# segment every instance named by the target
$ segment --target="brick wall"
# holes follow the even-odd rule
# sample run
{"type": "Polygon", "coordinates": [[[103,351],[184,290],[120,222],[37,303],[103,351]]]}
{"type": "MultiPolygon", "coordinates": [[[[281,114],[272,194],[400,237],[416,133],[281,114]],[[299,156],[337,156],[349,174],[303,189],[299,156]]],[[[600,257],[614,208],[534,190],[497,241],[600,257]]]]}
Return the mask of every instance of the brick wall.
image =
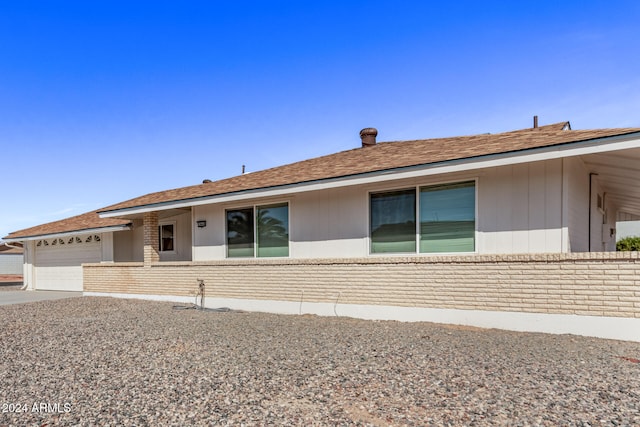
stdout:
{"type": "Polygon", "coordinates": [[[197,289],[197,279],[206,280],[207,297],[316,302],[334,302],[339,299],[340,304],[355,304],[562,314],[640,318],[640,252],[617,253],[600,253],[497,255],[488,256],[376,257],[357,259],[286,259],[232,260],[204,262],[84,264],[84,292],[148,294],[159,295],[192,296],[197,289]]]}

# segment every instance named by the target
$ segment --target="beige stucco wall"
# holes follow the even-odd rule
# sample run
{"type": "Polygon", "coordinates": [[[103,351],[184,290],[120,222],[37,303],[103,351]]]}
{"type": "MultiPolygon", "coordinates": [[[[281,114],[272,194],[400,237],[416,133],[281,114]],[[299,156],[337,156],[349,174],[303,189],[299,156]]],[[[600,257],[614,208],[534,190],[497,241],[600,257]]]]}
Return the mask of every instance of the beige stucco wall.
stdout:
{"type": "Polygon", "coordinates": [[[197,279],[205,280],[208,297],[287,301],[335,302],[339,298],[340,304],[354,304],[516,312],[640,318],[640,252],[617,253],[539,254],[475,256],[397,257],[346,259],[316,259],[246,260],[200,262],[162,263],[146,266],[141,263],[117,264],[84,264],[84,292],[192,296],[197,289],[197,279]]]}
{"type": "Polygon", "coordinates": [[[585,252],[589,251],[588,229],[589,225],[588,219],[589,199],[589,173],[584,164],[579,158],[569,158],[564,160],[564,186],[566,190],[564,193],[565,201],[565,221],[568,227],[569,251],[574,252],[585,252]]]}
{"type": "Polygon", "coordinates": [[[142,220],[133,220],[131,230],[114,232],[113,235],[114,257],[115,262],[143,262],[143,229],[142,220]]]}
{"type": "Polygon", "coordinates": [[[167,217],[161,216],[157,222],[161,225],[167,223],[174,224],[175,228],[175,238],[174,236],[175,251],[169,252],[160,252],[160,261],[187,261],[192,259],[192,242],[191,211],[188,211],[181,214],[169,216],[167,217]]]}
{"type": "MultiPolygon", "coordinates": [[[[207,220],[207,227],[194,230],[193,261],[225,260],[225,209],[287,201],[290,207],[290,258],[298,259],[317,258],[357,258],[369,256],[369,212],[368,193],[373,192],[468,180],[477,180],[477,237],[476,250],[480,254],[539,253],[560,253],[569,249],[568,236],[577,241],[586,230],[587,204],[581,204],[582,188],[573,181],[582,182],[585,172],[580,160],[573,161],[570,168],[565,168],[561,159],[498,167],[463,173],[456,173],[296,194],[276,199],[258,199],[230,204],[195,206],[193,220],[207,220]],[[572,209],[569,220],[565,218],[566,209],[572,209]],[[573,190],[578,196],[571,196],[573,190]],[[579,227],[584,220],[585,227],[579,227]]],[[[577,242],[574,247],[582,248],[577,242]]]]}
{"type": "Polygon", "coordinates": [[[562,252],[562,238],[562,160],[550,160],[493,168],[486,171],[480,176],[478,194],[478,228],[481,234],[478,240],[478,248],[480,254],[539,253],[562,252]]]}
{"type": "MultiPolygon", "coordinates": [[[[113,248],[115,262],[142,262],[144,257],[144,229],[143,220],[134,220],[130,230],[113,232],[113,248]]],[[[160,224],[165,223],[171,223],[175,224],[175,239],[176,251],[169,253],[160,253],[160,261],[186,261],[192,259],[192,241],[191,212],[187,211],[181,214],[166,216],[160,215],[158,221],[160,224]]]]}

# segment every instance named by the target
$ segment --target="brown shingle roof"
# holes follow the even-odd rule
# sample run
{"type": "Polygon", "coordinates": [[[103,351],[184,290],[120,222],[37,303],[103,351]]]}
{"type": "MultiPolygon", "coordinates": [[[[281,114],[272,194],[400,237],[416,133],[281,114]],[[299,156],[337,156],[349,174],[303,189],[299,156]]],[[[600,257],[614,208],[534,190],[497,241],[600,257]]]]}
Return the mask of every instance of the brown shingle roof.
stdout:
{"type": "Polygon", "coordinates": [[[628,128],[589,130],[562,130],[569,122],[562,122],[556,124],[502,133],[396,142],[382,142],[370,147],[358,148],[213,182],[148,194],[95,211],[70,218],[14,232],[5,238],[12,239],[127,224],[130,221],[114,218],[99,218],[98,213],[162,203],[194,199],[237,192],[348,176],[393,169],[496,154],[513,152],[632,133],[640,132],[640,128],[628,128]]]}
{"type": "Polygon", "coordinates": [[[10,239],[25,238],[70,232],[109,227],[129,224],[132,221],[115,218],[100,218],[95,210],[87,213],[64,219],[44,224],[13,232],[3,239],[10,239]]]}
{"type": "Polygon", "coordinates": [[[358,148],[230,178],[208,183],[153,193],[129,200],[98,211],[102,212],[177,201],[186,200],[250,190],[307,182],[399,168],[488,155],[525,150],[636,132],[640,132],[640,128],[607,129],[597,130],[562,130],[569,122],[563,122],[551,125],[503,133],[395,142],[382,142],[370,147],[358,148]]]}

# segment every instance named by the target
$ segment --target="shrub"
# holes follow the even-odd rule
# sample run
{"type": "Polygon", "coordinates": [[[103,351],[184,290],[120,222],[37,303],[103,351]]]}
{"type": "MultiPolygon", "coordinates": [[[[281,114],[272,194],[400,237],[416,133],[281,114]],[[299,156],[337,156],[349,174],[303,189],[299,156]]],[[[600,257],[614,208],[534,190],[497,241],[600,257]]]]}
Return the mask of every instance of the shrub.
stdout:
{"type": "Polygon", "coordinates": [[[617,251],[640,251],[640,237],[636,236],[632,237],[626,237],[620,240],[616,243],[616,247],[617,251]]]}

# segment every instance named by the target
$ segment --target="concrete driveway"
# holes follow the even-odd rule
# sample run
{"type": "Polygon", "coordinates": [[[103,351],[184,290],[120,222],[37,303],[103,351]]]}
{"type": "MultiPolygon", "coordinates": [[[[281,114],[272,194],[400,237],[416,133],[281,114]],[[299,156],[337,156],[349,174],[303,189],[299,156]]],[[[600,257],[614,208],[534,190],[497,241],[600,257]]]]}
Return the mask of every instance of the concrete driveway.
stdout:
{"type": "Polygon", "coordinates": [[[51,291],[21,291],[6,291],[0,292],[0,305],[18,304],[48,300],[54,300],[68,298],[78,297],[82,296],[82,292],[51,291]]]}

